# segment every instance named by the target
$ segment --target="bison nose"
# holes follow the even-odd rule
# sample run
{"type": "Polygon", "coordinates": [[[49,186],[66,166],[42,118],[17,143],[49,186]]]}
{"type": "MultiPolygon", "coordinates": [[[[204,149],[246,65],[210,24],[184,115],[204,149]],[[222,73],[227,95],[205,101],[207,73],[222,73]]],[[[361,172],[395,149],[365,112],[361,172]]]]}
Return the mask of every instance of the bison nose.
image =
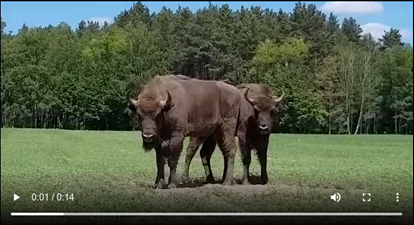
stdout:
{"type": "Polygon", "coordinates": [[[267,134],[269,130],[269,127],[267,125],[263,124],[261,124],[260,126],[259,124],[259,129],[261,134],[267,134]]]}
{"type": "Polygon", "coordinates": [[[142,138],[145,142],[149,142],[153,141],[154,134],[142,133],[142,138]]]}
{"type": "Polygon", "coordinates": [[[268,128],[268,126],[264,124],[261,124],[259,127],[260,130],[267,130],[268,128]]]}

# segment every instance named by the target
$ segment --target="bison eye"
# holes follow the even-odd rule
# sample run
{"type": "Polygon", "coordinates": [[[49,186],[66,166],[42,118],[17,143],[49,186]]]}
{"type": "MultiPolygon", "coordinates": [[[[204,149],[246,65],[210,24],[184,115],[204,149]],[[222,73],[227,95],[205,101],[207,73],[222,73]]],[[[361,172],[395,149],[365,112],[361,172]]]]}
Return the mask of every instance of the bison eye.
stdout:
{"type": "Polygon", "coordinates": [[[143,116],[142,115],[141,111],[140,111],[138,107],[135,112],[136,115],[139,120],[141,121],[143,116]]]}

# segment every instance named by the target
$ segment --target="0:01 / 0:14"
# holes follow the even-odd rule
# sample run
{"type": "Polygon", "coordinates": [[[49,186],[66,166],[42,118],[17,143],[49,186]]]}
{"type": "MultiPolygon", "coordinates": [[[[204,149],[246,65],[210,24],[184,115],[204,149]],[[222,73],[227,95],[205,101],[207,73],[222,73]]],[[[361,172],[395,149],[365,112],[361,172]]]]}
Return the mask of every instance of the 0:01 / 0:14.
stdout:
{"type": "Polygon", "coordinates": [[[73,193],[69,194],[69,193],[64,194],[60,193],[51,193],[53,194],[45,193],[38,193],[40,194],[33,193],[31,197],[32,201],[55,201],[53,200],[60,201],[73,201],[74,199],[74,195],[73,193]]]}

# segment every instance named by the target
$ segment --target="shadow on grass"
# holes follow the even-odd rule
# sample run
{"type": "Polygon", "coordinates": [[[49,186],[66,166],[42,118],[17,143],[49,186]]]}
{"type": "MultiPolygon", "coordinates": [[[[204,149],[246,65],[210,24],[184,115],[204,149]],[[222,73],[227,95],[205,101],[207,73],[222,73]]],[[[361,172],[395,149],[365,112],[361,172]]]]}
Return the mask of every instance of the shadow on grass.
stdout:
{"type": "MultiPolygon", "coordinates": [[[[249,181],[251,185],[263,185],[261,180],[261,176],[256,174],[250,174],[249,177],[249,181]]],[[[238,184],[242,184],[242,180],[240,179],[235,179],[236,183],[238,184]]]]}
{"type": "MultiPolygon", "coordinates": [[[[203,177],[198,177],[200,178],[196,178],[185,180],[179,180],[178,183],[177,188],[195,188],[202,187],[206,185],[215,185],[222,184],[223,179],[219,178],[215,178],[213,182],[207,182],[205,178],[203,177]]],[[[261,181],[261,176],[256,174],[250,174],[249,178],[250,184],[251,185],[263,185],[261,181]]],[[[135,181],[135,185],[139,187],[152,188],[153,188],[153,184],[145,183],[143,183],[135,181]]],[[[234,184],[232,185],[243,185],[241,179],[239,178],[234,178],[234,184]]],[[[168,178],[163,185],[163,189],[168,189],[168,178]]]]}
{"type": "Polygon", "coordinates": [[[214,181],[209,183],[210,182],[207,182],[205,178],[194,178],[196,179],[192,179],[183,181],[183,180],[179,182],[178,187],[179,188],[194,188],[201,187],[208,184],[221,184],[221,179],[214,179],[214,181]]]}
{"type": "MultiPolygon", "coordinates": [[[[201,177],[202,178],[197,178],[179,182],[178,187],[179,188],[194,188],[201,187],[208,184],[221,184],[223,180],[215,178],[213,182],[207,182],[205,178],[201,177]]],[[[262,185],[261,178],[261,176],[259,175],[255,175],[251,174],[249,177],[250,185],[262,185]]],[[[234,181],[236,185],[242,185],[242,180],[240,179],[235,178],[234,181]]]]}

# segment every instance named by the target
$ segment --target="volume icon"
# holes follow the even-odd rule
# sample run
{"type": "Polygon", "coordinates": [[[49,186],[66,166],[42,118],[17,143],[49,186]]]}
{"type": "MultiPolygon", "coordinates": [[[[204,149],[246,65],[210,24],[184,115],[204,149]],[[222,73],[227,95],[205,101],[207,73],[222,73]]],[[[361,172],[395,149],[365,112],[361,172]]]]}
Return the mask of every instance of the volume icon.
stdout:
{"type": "Polygon", "coordinates": [[[336,193],[330,196],[330,198],[336,202],[339,202],[341,199],[341,195],[338,193],[336,193]]]}
{"type": "Polygon", "coordinates": [[[396,202],[399,202],[399,193],[396,193],[396,202]]]}

